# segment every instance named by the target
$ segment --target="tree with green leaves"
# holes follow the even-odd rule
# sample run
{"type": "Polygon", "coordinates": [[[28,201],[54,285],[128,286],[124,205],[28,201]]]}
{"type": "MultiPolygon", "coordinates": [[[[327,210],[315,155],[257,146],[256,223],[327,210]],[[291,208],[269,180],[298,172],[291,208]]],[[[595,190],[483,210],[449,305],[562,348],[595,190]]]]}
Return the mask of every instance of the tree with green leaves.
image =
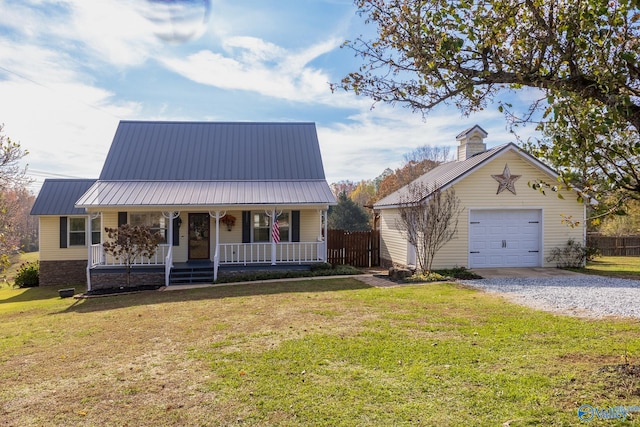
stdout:
{"type": "Polygon", "coordinates": [[[128,224],[123,224],[117,228],[112,228],[106,227],[105,230],[109,239],[102,244],[105,252],[112,255],[125,265],[126,271],[126,285],[130,288],[131,280],[131,267],[137,261],[154,256],[162,237],[159,232],[152,233],[149,227],[145,226],[132,226],[128,224]]]}
{"type": "Polygon", "coordinates": [[[377,28],[377,37],[372,39],[360,38],[345,43],[364,60],[360,69],[347,75],[338,86],[370,97],[376,102],[404,105],[426,114],[437,105],[452,103],[465,115],[484,109],[494,101],[515,122],[538,121],[538,127],[545,132],[549,150],[541,147],[547,157],[554,157],[572,173],[582,165],[573,163],[576,145],[593,154],[590,164],[614,184],[640,197],[640,183],[636,167],[640,162],[640,0],[603,1],[491,0],[453,2],[437,0],[356,0],[360,15],[377,28]],[[535,88],[540,95],[525,112],[516,112],[501,94],[524,88],[535,88]],[[572,125],[568,117],[570,110],[576,120],[572,125]]]}
{"type": "Polygon", "coordinates": [[[366,211],[347,196],[345,192],[341,192],[338,196],[337,205],[329,207],[327,224],[329,229],[343,230],[348,231],[365,231],[370,230],[369,217],[366,211]]]}
{"type": "Polygon", "coordinates": [[[26,174],[26,167],[20,166],[20,160],[29,153],[22,149],[19,143],[13,141],[7,136],[3,132],[4,125],[0,125],[0,272],[4,271],[10,264],[10,255],[19,250],[19,245],[20,239],[14,231],[15,227],[12,214],[16,212],[11,212],[12,208],[10,204],[12,194],[16,191],[24,190],[30,181],[26,174]]]}

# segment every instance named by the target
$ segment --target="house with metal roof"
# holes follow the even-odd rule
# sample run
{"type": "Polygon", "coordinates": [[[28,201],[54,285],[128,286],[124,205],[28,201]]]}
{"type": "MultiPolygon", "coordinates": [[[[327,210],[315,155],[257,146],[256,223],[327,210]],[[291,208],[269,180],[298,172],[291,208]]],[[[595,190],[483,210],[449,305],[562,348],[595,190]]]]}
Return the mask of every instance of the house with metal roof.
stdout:
{"type": "Polygon", "coordinates": [[[84,273],[89,290],[122,285],[122,262],[104,251],[105,229],[125,224],[147,226],[164,236],[153,258],[136,259],[136,284],[166,284],[198,281],[213,282],[221,267],[278,266],[306,265],[326,260],[327,250],[325,242],[328,206],[337,203],[326,182],[315,123],[189,122],[120,121],[98,180],[46,180],[31,213],[40,217],[41,284],[78,284],[78,277],[84,273]],[[68,274],[51,274],[54,270],[68,274]]]}
{"type": "Polygon", "coordinates": [[[425,203],[436,189],[442,191],[453,189],[463,209],[458,219],[458,227],[454,237],[439,250],[434,259],[433,268],[438,269],[460,266],[470,268],[531,267],[556,267],[548,258],[553,248],[566,246],[569,239],[585,244],[585,223],[586,207],[579,199],[576,190],[560,189],[558,193],[544,194],[532,188],[531,184],[537,182],[556,182],[558,173],[513,143],[498,146],[487,150],[485,140],[489,134],[477,125],[457,135],[458,147],[458,160],[441,164],[414,181],[431,192],[414,199],[408,185],[376,202],[373,208],[380,216],[381,263],[386,266],[416,266],[416,252],[403,233],[400,221],[400,209],[408,203],[425,203]]]}

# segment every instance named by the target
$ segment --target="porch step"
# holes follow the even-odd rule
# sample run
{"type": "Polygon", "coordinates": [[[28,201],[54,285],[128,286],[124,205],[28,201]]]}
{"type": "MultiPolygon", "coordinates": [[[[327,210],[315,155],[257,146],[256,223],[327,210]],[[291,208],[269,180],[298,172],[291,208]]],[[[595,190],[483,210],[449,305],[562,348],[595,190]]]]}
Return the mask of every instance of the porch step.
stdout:
{"type": "Polygon", "coordinates": [[[198,266],[197,264],[193,266],[181,266],[172,268],[170,275],[170,285],[208,283],[213,283],[214,279],[214,271],[213,266],[209,265],[198,266]]]}

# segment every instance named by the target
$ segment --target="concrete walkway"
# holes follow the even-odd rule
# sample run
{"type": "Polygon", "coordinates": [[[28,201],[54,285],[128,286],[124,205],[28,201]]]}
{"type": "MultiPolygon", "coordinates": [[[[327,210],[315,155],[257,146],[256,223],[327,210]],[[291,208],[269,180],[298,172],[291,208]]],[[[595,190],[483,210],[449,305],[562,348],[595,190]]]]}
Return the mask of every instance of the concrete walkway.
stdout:
{"type": "Polygon", "coordinates": [[[361,281],[364,283],[374,287],[385,287],[398,285],[386,279],[376,277],[372,274],[368,273],[367,274],[357,275],[318,276],[309,277],[287,278],[249,281],[237,282],[230,282],[214,284],[213,283],[201,284],[190,284],[165,286],[158,289],[158,290],[163,292],[181,290],[202,288],[226,286],[247,285],[247,284],[256,285],[268,283],[274,283],[290,281],[320,280],[342,278],[353,278],[361,281]]]}

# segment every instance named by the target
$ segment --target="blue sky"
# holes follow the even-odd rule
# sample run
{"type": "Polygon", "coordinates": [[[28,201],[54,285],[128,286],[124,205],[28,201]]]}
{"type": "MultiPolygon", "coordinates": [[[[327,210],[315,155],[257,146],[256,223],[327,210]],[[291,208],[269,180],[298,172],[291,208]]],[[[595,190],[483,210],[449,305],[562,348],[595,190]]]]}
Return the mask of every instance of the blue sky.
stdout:
{"type": "Polygon", "coordinates": [[[372,31],[357,14],[352,0],[185,0],[176,12],[188,17],[186,24],[171,23],[165,0],[0,0],[0,122],[5,124],[4,133],[30,151],[26,161],[36,181],[31,188],[36,192],[45,178],[70,177],[93,178],[98,176],[119,120],[262,121],[309,121],[316,122],[328,183],[347,179],[355,181],[376,178],[386,167],[401,167],[403,155],[421,145],[456,146],[455,135],[476,123],[489,132],[488,147],[515,140],[506,129],[504,117],[494,107],[465,118],[454,107],[440,107],[424,118],[400,106],[372,105],[372,100],[341,91],[331,93],[328,82],[338,82],[347,72],[357,70],[359,61],[350,50],[339,47],[344,41],[372,31]]]}

